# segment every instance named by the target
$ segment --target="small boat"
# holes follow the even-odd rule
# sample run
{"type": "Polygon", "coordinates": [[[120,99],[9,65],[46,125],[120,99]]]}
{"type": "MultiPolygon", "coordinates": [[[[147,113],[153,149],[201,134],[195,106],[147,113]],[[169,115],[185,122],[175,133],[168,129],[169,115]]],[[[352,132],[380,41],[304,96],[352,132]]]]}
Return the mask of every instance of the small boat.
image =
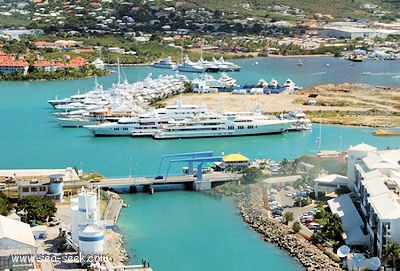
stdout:
{"type": "Polygon", "coordinates": [[[303,64],[301,60],[300,59],[297,63],[297,66],[302,66],[303,64]]]}
{"type": "Polygon", "coordinates": [[[124,203],[123,202],[122,207],[126,208],[130,206],[126,203],[124,203]]]}
{"type": "Polygon", "coordinates": [[[380,129],[377,130],[372,132],[373,135],[376,136],[400,136],[400,131],[391,131],[380,129]]]}

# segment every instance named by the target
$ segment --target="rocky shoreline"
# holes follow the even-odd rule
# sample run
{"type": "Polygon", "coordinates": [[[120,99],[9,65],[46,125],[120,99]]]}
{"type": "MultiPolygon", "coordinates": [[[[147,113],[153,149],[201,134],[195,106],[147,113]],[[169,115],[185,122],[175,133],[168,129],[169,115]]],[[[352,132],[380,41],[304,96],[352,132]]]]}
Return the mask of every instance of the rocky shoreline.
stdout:
{"type": "Polygon", "coordinates": [[[263,193],[262,188],[257,185],[250,185],[248,188],[246,193],[239,199],[238,208],[244,220],[251,228],[259,233],[265,241],[274,244],[281,249],[289,253],[290,256],[296,258],[308,271],[319,270],[328,270],[332,271],[339,270],[343,270],[340,265],[332,260],[322,251],[300,235],[296,233],[289,227],[276,220],[269,217],[269,212],[264,207],[263,193]]]}

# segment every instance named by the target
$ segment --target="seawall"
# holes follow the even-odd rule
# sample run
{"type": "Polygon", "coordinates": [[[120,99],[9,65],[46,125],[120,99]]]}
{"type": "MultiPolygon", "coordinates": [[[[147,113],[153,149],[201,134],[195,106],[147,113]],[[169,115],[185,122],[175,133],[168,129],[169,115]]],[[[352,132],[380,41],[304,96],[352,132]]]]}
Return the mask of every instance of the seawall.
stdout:
{"type": "Polygon", "coordinates": [[[249,226],[260,234],[266,242],[273,243],[278,247],[288,252],[290,256],[296,258],[308,271],[317,270],[331,270],[329,271],[343,270],[340,265],[332,260],[318,248],[305,239],[300,235],[296,233],[289,227],[274,219],[269,217],[269,212],[264,207],[263,193],[261,188],[257,185],[250,185],[247,190],[244,196],[239,199],[238,208],[244,220],[249,226]]]}

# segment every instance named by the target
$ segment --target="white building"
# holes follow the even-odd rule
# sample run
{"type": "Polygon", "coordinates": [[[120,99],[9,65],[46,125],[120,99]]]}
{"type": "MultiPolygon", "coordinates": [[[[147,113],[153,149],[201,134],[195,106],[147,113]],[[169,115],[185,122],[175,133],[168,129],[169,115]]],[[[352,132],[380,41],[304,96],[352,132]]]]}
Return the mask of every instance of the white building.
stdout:
{"type": "Polygon", "coordinates": [[[314,180],[315,185],[314,186],[314,192],[316,197],[318,196],[318,192],[335,192],[335,191],[344,187],[347,187],[348,185],[347,177],[335,174],[330,174],[332,175],[328,175],[322,176],[314,180]]]}
{"type": "Polygon", "coordinates": [[[14,270],[27,270],[33,268],[33,264],[27,260],[23,261],[21,258],[19,262],[17,259],[12,260],[10,259],[11,255],[36,255],[37,251],[35,240],[33,234],[29,225],[4,216],[0,216],[0,270],[7,270],[5,269],[14,270]],[[18,266],[18,269],[14,269],[18,266]]]}
{"type": "MultiPolygon", "coordinates": [[[[368,250],[373,256],[382,257],[385,246],[389,243],[400,243],[400,149],[378,151],[375,147],[365,144],[361,144],[349,148],[348,153],[348,172],[347,185],[351,192],[352,201],[344,200],[341,196],[328,202],[332,212],[336,213],[341,217],[346,234],[353,231],[352,240],[348,245],[362,247],[368,250]],[[361,218],[359,221],[353,211],[354,207],[361,218]],[[345,221],[350,219],[352,222],[346,225],[345,221]]],[[[344,178],[339,182],[344,184],[344,178]]]]}

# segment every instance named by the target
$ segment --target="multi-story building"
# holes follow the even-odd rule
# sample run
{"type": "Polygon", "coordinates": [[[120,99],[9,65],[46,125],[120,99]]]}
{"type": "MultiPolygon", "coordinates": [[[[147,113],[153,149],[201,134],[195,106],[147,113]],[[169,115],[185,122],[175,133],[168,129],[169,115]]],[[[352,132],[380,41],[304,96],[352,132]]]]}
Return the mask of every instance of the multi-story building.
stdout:
{"type": "Polygon", "coordinates": [[[379,151],[375,148],[366,144],[361,144],[349,149],[348,154],[349,158],[348,163],[348,178],[349,188],[356,193],[357,198],[356,205],[363,220],[365,225],[363,231],[369,238],[369,250],[375,256],[381,257],[385,246],[389,243],[400,243],[400,149],[379,151]]]}
{"type": "Polygon", "coordinates": [[[332,211],[340,216],[343,222],[351,220],[355,220],[351,223],[343,223],[345,232],[357,234],[357,238],[351,239],[359,241],[354,243],[346,243],[351,246],[355,244],[364,246],[373,256],[382,257],[384,253],[385,246],[389,243],[400,243],[400,150],[384,150],[378,151],[375,147],[365,144],[361,144],[349,148],[348,153],[348,160],[347,185],[352,193],[327,201],[332,211]],[[351,210],[356,210],[359,212],[355,213],[351,210]],[[350,198],[353,199],[351,201],[345,200],[350,198]],[[357,219],[359,215],[361,220],[357,219]],[[355,228],[358,232],[354,232],[355,228]]]}

